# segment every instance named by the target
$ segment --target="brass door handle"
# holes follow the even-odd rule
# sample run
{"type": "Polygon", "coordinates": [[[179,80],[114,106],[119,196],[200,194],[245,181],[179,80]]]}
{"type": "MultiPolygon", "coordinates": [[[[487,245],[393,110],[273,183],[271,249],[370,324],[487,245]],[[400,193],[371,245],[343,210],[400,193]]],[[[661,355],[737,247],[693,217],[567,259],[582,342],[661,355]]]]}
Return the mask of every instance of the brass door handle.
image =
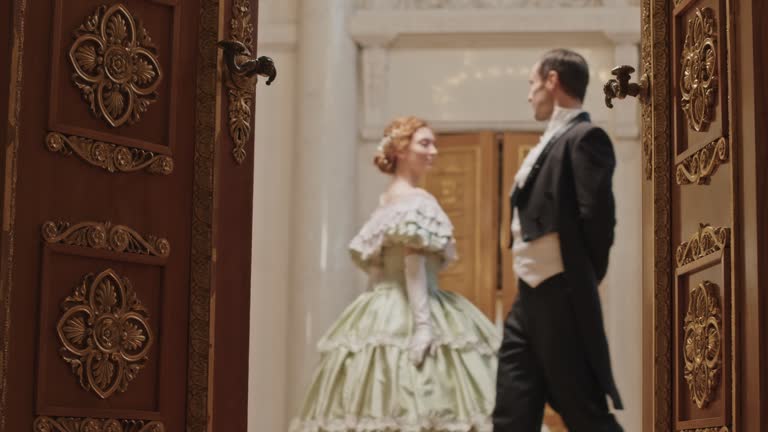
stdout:
{"type": "Polygon", "coordinates": [[[236,162],[241,165],[246,159],[246,144],[251,142],[251,125],[253,121],[253,108],[256,89],[257,77],[262,76],[267,78],[266,84],[270,85],[275,79],[277,75],[276,67],[272,59],[264,56],[255,58],[244,43],[234,40],[222,40],[217,43],[218,47],[223,50],[224,61],[228,74],[226,85],[228,89],[229,106],[228,110],[229,116],[229,127],[234,146],[232,152],[236,162]]]}
{"type": "Polygon", "coordinates": [[[217,43],[218,47],[223,50],[224,60],[230,75],[231,82],[240,89],[247,89],[255,87],[255,75],[262,76],[267,78],[266,84],[269,85],[276,79],[277,71],[273,60],[269,57],[263,56],[255,58],[250,51],[243,43],[233,40],[222,40],[217,43]]]}
{"type": "Polygon", "coordinates": [[[611,79],[604,85],[603,89],[605,96],[605,103],[608,108],[613,108],[612,99],[623,99],[627,96],[638,97],[641,101],[645,101],[649,93],[650,81],[648,74],[643,74],[639,83],[630,83],[631,75],[636,70],[632,67],[627,65],[618,66],[612,70],[612,74],[617,78],[611,79]]]}

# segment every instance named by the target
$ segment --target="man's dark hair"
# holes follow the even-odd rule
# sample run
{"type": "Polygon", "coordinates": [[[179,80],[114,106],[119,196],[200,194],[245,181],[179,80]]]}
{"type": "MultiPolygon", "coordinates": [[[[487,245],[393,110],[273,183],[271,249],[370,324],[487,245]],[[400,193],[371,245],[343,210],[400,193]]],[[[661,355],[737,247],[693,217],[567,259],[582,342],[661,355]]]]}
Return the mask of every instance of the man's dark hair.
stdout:
{"type": "Polygon", "coordinates": [[[569,95],[583,101],[585,96],[586,90],[589,80],[589,71],[588,66],[584,58],[579,54],[573,51],[566,49],[554,49],[544,54],[539,63],[539,76],[545,80],[550,71],[556,71],[561,85],[564,91],[569,95]]]}

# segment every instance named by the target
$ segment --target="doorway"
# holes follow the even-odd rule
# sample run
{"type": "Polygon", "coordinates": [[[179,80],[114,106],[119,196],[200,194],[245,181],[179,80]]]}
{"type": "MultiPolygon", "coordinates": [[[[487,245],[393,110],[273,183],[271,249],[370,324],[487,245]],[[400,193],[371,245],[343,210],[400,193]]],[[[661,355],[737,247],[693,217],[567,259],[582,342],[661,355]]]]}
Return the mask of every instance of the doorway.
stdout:
{"type": "MultiPolygon", "coordinates": [[[[424,181],[424,187],[437,198],[453,223],[459,259],[440,274],[440,285],[442,289],[458,293],[467,298],[501,328],[503,321],[511,308],[517,294],[517,279],[513,269],[513,257],[509,247],[511,216],[509,206],[509,195],[515,174],[527,154],[539,141],[540,132],[502,132],[484,131],[472,133],[440,134],[438,138],[440,155],[433,169],[424,181]]],[[[543,421],[551,432],[563,432],[568,431],[557,414],[547,405],[543,421]]]]}

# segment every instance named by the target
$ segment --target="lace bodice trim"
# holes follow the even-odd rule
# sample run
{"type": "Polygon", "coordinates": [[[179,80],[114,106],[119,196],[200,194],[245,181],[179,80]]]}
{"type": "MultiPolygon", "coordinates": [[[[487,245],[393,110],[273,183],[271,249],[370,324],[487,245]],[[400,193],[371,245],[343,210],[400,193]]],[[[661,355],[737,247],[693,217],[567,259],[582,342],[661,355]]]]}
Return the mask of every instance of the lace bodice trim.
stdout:
{"type": "Polygon", "coordinates": [[[366,268],[376,261],[383,249],[388,246],[398,245],[421,251],[440,255],[445,265],[457,259],[452,223],[432,195],[418,193],[402,197],[391,203],[382,205],[376,209],[357,235],[351,241],[349,247],[352,258],[362,267],[366,268]]]}

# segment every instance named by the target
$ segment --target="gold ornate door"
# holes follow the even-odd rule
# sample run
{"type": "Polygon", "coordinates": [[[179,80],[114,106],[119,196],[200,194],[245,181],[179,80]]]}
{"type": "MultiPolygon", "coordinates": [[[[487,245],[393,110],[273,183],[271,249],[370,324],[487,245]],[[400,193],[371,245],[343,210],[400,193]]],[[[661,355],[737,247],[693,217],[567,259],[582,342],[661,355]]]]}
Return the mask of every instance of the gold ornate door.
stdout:
{"type": "Polygon", "coordinates": [[[755,152],[754,128],[743,121],[748,94],[755,91],[752,83],[740,78],[754,67],[751,53],[753,36],[751,0],[642,0],[642,67],[640,84],[626,85],[626,75],[606,85],[607,97],[637,95],[642,106],[643,186],[643,249],[644,321],[643,325],[644,367],[644,430],[702,432],[761,431],[760,390],[752,391],[757,400],[747,403],[744,390],[761,386],[763,374],[744,375],[741,368],[759,363],[760,339],[756,330],[762,319],[761,306],[745,301],[758,290],[744,282],[757,276],[757,268],[742,265],[746,254],[757,254],[756,249],[744,248],[759,229],[748,212],[766,201],[742,188],[746,184],[756,192],[747,168],[752,162],[741,155],[755,152]],[[738,41],[745,42],[745,50],[739,49],[738,41]]]}
{"type": "Polygon", "coordinates": [[[732,280],[734,207],[734,171],[730,90],[729,3],[725,0],[688,0],[672,2],[644,1],[642,14],[643,24],[642,58],[644,71],[650,78],[650,98],[643,101],[644,209],[644,220],[652,223],[653,229],[644,232],[645,286],[655,321],[652,333],[646,328],[646,337],[652,341],[654,360],[652,371],[653,399],[653,430],[729,430],[733,427],[734,399],[733,337],[732,304],[734,284],[732,280]]]}
{"type": "Polygon", "coordinates": [[[438,200],[454,224],[459,260],[440,274],[441,288],[459,293],[471,301],[493,321],[496,312],[497,282],[498,203],[498,185],[499,156],[495,136],[491,131],[473,134],[447,134],[438,136],[439,154],[436,165],[425,181],[425,186],[438,200]]]}
{"type": "Polygon", "coordinates": [[[256,1],[228,0],[224,5],[208,0],[103,0],[3,1],[0,13],[12,26],[0,36],[4,85],[2,126],[2,215],[0,305],[0,431],[135,432],[245,430],[248,357],[240,342],[248,339],[252,191],[251,112],[254,96],[246,91],[234,94],[242,104],[228,110],[228,90],[218,77],[224,75],[216,43],[221,34],[241,39],[245,46],[254,46],[256,1]],[[226,124],[239,125],[230,137],[226,124]]]}

